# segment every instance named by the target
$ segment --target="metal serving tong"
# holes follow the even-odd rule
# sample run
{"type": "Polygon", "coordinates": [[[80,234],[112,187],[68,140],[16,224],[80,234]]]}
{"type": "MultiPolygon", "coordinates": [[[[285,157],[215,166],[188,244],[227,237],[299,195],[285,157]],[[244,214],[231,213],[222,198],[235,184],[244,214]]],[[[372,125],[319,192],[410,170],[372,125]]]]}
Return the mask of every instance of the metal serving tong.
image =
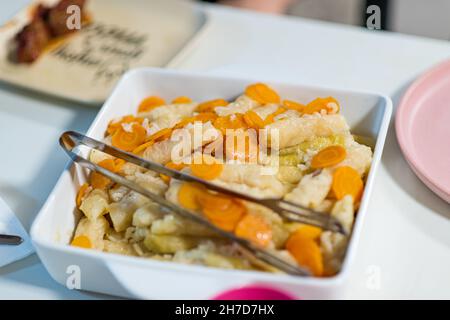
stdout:
{"type": "Polygon", "coordinates": [[[23,238],[19,236],[15,235],[0,234],[0,245],[19,245],[23,242],[23,238]]]}
{"type": "Polygon", "coordinates": [[[339,222],[328,214],[323,214],[281,199],[260,199],[218,186],[202,179],[171,169],[159,164],[141,158],[131,153],[126,152],[76,132],[69,131],[62,134],[59,140],[61,146],[73,161],[91,170],[99,172],[113,181],[145,196],[162,206],[178,214],[183,217],[201,224],[218,234],[236,243],[253,254],[257,258],[289,274],[301,275],[305,276],[310,275],[308,271],[285,261],[246,240],[219,228],[202,216],[179,206],[129,180],[98,165],[81,156],[75,149],[81,146],[86,146],[103,152],[139,166],[182,181],[199,183],[211,190],[265,206],[280,214],[288,220],[317,226],[329,230],[345,234],[344,230],[339,222]]]}

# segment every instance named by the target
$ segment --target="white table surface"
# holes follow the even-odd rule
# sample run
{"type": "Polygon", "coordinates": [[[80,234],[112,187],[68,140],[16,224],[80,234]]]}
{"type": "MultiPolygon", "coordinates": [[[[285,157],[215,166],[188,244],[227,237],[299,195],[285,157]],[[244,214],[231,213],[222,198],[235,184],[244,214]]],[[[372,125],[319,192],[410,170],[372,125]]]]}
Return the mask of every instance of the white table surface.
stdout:
{"type": "MultiPolygon", "coordinates": [[[[345,26],[317,22],[301,19],[275,17],[230,9],[214,7],[210,9],[210,24],[197,48],[176,67],[181,69],[255,76],[260,78],[382,92],[392,97],[395,105],[404,90],[415,77],[434,64],[450,57],[450,43],[396,34],[384,33],[345,26]]],[[[392,126],[389,132],[379,173],[356,257],[346,289],[342,293],[342,298],[450,298],[450,206],[427,189],[414,175],[403,158],[397,144],[392,126]]],[[[27,229],[55,183],[67,160],[56,143],[61,132],[68,129],[86,131],[98,110],[27,92],[0,83],[0,195],[11,206],[27,229]]],[[[48,299],[109,298],[99,294],[71,291],[52,280],[36,255],[0,269],[0,298],[48,299]]],[[[0,22],[4,22],[28,1],[0,1],[0,22]]]]}

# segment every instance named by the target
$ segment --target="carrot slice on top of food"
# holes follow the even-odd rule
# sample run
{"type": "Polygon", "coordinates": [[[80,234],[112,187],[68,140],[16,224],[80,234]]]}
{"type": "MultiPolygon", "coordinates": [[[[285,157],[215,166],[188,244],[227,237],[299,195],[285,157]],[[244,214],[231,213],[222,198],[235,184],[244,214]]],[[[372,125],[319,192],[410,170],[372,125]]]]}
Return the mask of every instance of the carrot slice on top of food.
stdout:
{"type": "Polygon", "coordinates": [[[304,109],[303,113],[310,114],[312,114],[316,112],[320,113],[322,111],[320,110],[324,110],[328,113],[338,113],[340,109],[340,105],[336,99],[332,97],[322,98],[321,99],[320,97],[315,99],[309,103],[307,105],[304,109]]]}
{"type": "Polygon", "coordinates": [[[132,151],[133,154],[138,154],[155,144],[155,142],[154,140],[150,140],[150,141],[144,143],[140,145],[134,149],[132,151]]]}
{"type": "Polygon", "coordinates": [[[307,238],[314,239],[312,240],[317,240],[320,236],[322,232],[322,229],[318,227],[309,225],[301,225],[296,231],[296,233],[298,233],[307,238]]]}
{"type": "MultiPolygon", "coordinates": [[[[107,187],[111,182],[112,181],[108,178],[99,173],[94,171],[91,175],[91,184],[94,189],[103,189],[107,187]]],[[[99,162],[98,165],[110,171],[115,172],[117,172],[121,169],[116,165],[116,160],[121,160],[119,159],[106,159],[99,162]]]]}
{"type": "Polygon", "coordinates": [[[115,172],[117,172],[121,171],[126,162],[125,160],[117,158],[117,159],[114,160],[115,166],[115,172]]]}
{"type": "Polygon", "coordinates": [[[196,121],[200,121],[204,123],[210,121],[212,122],[217,119],[218,115],[214,112],[203,112],[205,113],[201,113],[195,116],[196,121]]]}
{"type": "Polygon", "coordinates": [[[130,131],[126,131],[122,126],[116,131],[112,137],[112,146],[116,147],[125,151],[132,151],[140,145],[144,143],[146,139],[147,132],[145,128],[138,124],[133,124],[130,131]]]}
{"type": "Polygon", "coordinates": [[[111,182],[111,180],[101,174],[97,172],[92,172],[90,178],[90,182],[91,186],[95,189],[105,189],[111,182]]]}
{"type": "Polygon", "coordinates": [[[136,117],[132,115],[127,115],[116,121],[112,120],[108,125],[107,132],[109,135],[113,135],[117,129],[121,127],[123,123],[124,124],[129,124],[135,122],[139,124],[142,124],[143,120],[144,119],[140,117],[136,117]]]}
{"type": "Polygon", "coordinates": [[[218,117],[214,120],[213,125],[216,129],[220,130],[223,134],[226,134],[226,130],[231,129],[235,130],[236,129],[247,128],[247,126],[246,122],[245,122],[242,114],[236,114],[232,117],[231,115],[227,116],[218,117]]]}
{"type": "MultiPolygon", "coordinates": [[[[170,169],[178,170],[178,171],[183,169],[186,165],[182,163],[175,163],[171,161],[169,161],[169,162],[165,164],[165,168],[166,167],[170,169]]],[[[171,178],[169,176],[162,174],[160,174],[161,179],[167,183],[169,183],[171,178]]]]}
{"type": "Polygon", "coordinates": [[[214,210],[226,210],[232,205],[234,200],[230,197],[222,194],[216,194],[209,192],[203,192],[198,194],[198,201],[202,208],[214,210]]]}
{"type": "Polygon", "coordinates": [[[157,142],[165,140],[171,137],[173,130],[172,128],[163,128],[144,140],[144,142],[132,150],[132,153],[137,154],[138,154],[155,144],[157,142]]]}
{"type": "Polygon", "coordinates": [[[295,259],[299,265],[308,268],[314,276],[322,276],[324,271],[323,260],[321,252],[319,245],[315,240],[305,236],[298,232],[294,232],[288,239],[286,243],[286,248],[291,254],[295,259]]]}
{"type": "Polygon", "coordinates": [[[74,246],[88,249],[92,248],[92,245],[90,240],[87,236],[81,235],[76,237],[72,240],[71,245],[74,246]]]}
{"type": "Polygon", "coordinates": [[[138,107],[138,112],[148,112],[156,108],[166,104],[165,100],[157,96],[150,96],[142,100],[138,107]]]}
{"type": "Polygon", "coordinates": [[[185,104],[192,103],[192,101],[189,97],[185,96],[180,96],[172,100],[172,103],[175,104],[185,104]]]}
{"type": "Polygon", "coordinates": [[[280,98],[277,92],[275,91],[267,85],[263,83],[257,83],[255,84],[249,85],[245,90],[245,94],[252,99],[260,103],[261,104],[280,103],[280,98]]]}
{"type": "Polygon", "coordinates": [[[174,130],[182,128],[192,123],[199,122],[205,123],[209,121],[214,122],[217,118],[218,117],[216,113],[212,112],[204,112],[202,113],[197,114],[199,115],[184,118],[176,124],[173,128],[174,130]]]}
{"type": "Polygon", "coordinates": [[[150,141],[158,142],[170,138],[171,135],[173,130],[172,128],[163,128],[150,136],[147,140],[150,141]]]}
{"type": "Polygon", "coordinates": [[[115,159],[104,159],[98,163],[98,165],[110,171],[115,172],[116,172],[116,164],[115,159]]]}
{"type": "Polygon", "coordinates": [[[264,121],[264,126],[268,125],[274,122],[275,121],[275,117],[287,111],[286,110],[286,109],[282,107],[280,107],[273,113],[267,116],[265,120],[264,121]]]}
{"type": "Polygon", "coordinates": [[[300,113],[304,113],[304,111],[306,107],[306,105],[300,103],[295,101],[289,100],[284,100],[283,103],[283,105],[286,109],[298,111],[300,113]]]}
{"type": "Polygon", "coordinates": [[[200,205],[198,199],[199,194],[203,193],[205,188],[201,185],[193,183],[183,183],[180,187],[179,191],[178,192],[178,201],[182,207],[192,210],[196,210],[200,209],[200,205]]]}
{"type": "Polygon", "coordinates": [[[200,209],[204,216],[212,223],[223,230],[228,231],[233,231],[240,220],[246,212],[246,207],[238,201],[228,196],[209,192],[206,188],[201,185],[193,183],[183,183],[180,188],[178,194],[178,200],[181,206],[187,209],[194,210],[198,210],[200,209]]]}
{"type": "Polygon", "coordinates": [[[265,125],[265,123],[263,119],[255,112],[251,110],[249,110],[244,114],[243,118],[248,127],[252,128],[257,130],[264,127],[265,125]]]}
{"type": "Polygon", "coordinates": [[[223,230],[231,232],[234,231],[238,223],[246,212],[246,208],[238,201],[232,200],[227,208],[221,210],[217,208],[203,208],[202,212],[207,219],[215,225],[223,230]]]}
{"type": "Polygon", "coordinates": [[[77,207],[81,207],[80,206],[89,188],[89,184],[88,183],[84,183],[79,189],[76,198],[76,203],[77,207]]]}
{"type": "Polygon", "coordinates": [[[214,112],[214,109],[217,107],[222,106],[226,106],[230,103],[229,102],[223,99],[216,99],[214,100],[206,101],[202,103],[199,104],[196,110],[198,112],[214,112]]]}
{"type": "Polygon", "coordinates": [[[175,125],[173,129],[179,129],[185,127],[187,125],[196,121],[196,119],[193,115],[192,117],[186,117],[181,120],[175,125]]]}
{"type": "Polygon", "coordinates": [[[336,169],[333,175],[333,180],[331,189],[338,201],[347,195],[351,195],[353,197],[353,201],[358,201],[361,197],[364,186],[363,180],[358,172],[354,169],[348,166],[344,166],[336,169]]]}
{"type": "Polygon", "coordinates": [[[200,160],[196,160],[190,165],[192,172],[192,174],[199,178],[206,180],[212,180],[218,178],[221,174],[223,170],[223,164],[214,158],[210,156],[203,155],[200,160]]]}
{"type": "Polygon", "coordinates": [[[265,248],[271,242],[272,238],[272,229],[270,225],[260,216],[255,214],[248,213],[240,220],[236,227],[235,232],[237,236],[248,240],[265,248]]]}
{"type": "Polygon", "coordinates": [[[214,120],[213,125],[215,128],[223,132],[224,133],[229,127],[231,122],[228,116],[222,116],[217,118],[214,120]]]}
{"type": "Polygon", "coordinates": [[[345,148],[341,146],[337,145],[333,145],[323,149],[315,155],[312,159],[311,164],[311,168],[316,169],[330,167],[337,164],[341,162],[345,159],[347,154],[345,148]]]}

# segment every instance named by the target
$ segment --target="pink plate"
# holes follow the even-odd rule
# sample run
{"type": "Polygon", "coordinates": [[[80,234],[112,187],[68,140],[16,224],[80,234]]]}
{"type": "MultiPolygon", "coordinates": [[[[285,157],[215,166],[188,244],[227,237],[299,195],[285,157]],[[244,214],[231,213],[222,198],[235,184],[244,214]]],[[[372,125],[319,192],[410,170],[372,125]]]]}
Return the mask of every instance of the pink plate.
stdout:
{"type": "Polygon", "coordinates": [[[294,300],[294,297],[287,293],[273,288],[262,286],[248,286],[240,288],[233,289],[223,292],[213,298],[215,300],[294,300]]]}
{"type": "Polygon", "coordinates": [[[396,130],[398,141],[407,161],[420,179],[434,192],[450,204],[450,61],[446,61],[424,74],[411,85],[401,100],[396,116],[396,130]]]}

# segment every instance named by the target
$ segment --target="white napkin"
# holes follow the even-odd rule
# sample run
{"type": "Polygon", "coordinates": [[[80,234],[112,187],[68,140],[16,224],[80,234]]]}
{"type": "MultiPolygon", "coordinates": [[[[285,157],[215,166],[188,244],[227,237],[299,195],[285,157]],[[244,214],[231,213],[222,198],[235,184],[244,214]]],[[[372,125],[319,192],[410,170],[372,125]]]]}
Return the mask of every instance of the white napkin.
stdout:
{"type": "Polygon", "coordinates": [[[21,224],[12,211],[0,197],[0,234],[18,235],[18,236],[22,237],[23,241],[20,245],[15,246],[9,245],[0,245],[0,268],[11,263],[24,258],[33,253],[34,249],[31,243],[31,241],[27,233],[21,224]]]}

